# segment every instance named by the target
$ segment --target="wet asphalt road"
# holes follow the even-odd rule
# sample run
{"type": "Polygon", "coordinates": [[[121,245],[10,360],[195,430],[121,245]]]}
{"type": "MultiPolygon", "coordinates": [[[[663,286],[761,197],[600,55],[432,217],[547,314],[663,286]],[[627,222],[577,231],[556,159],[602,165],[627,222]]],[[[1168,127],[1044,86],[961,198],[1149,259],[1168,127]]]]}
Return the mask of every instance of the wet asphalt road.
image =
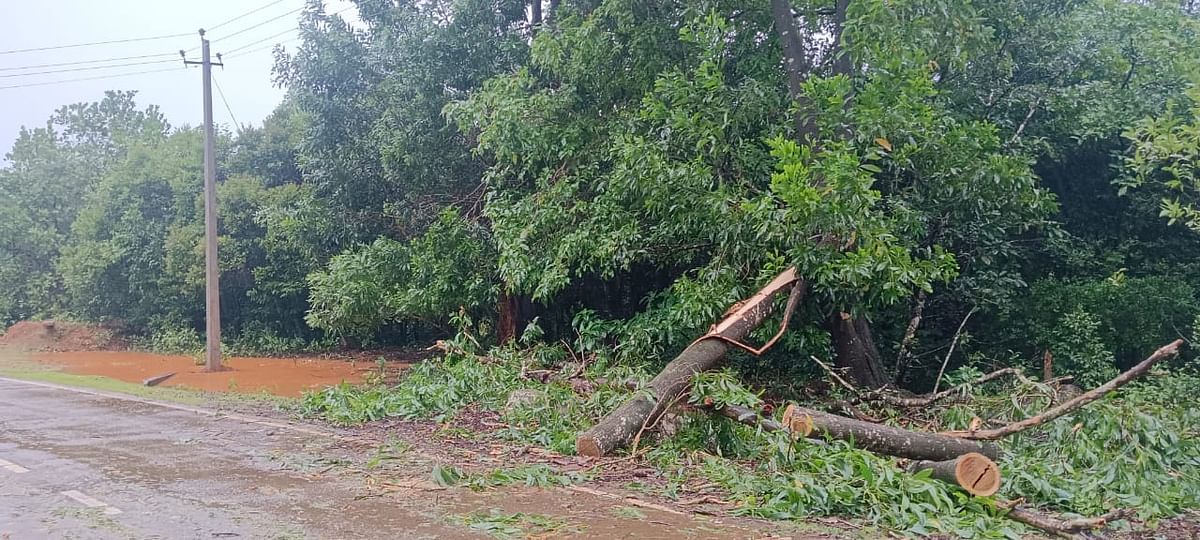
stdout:
{"type": "Polygon", "coordinates": [[[0,379],[0,540],[56,538],[106,539],[321,538],[440,538],[464,536],[430,514],[420,500],[402,504],[382,498],[362,497],[362,479],[313,472],[324,463],[306,461],[332,442],[317,432],[305,432],[161,405],[87,394],[37,384],[0,379]]]}

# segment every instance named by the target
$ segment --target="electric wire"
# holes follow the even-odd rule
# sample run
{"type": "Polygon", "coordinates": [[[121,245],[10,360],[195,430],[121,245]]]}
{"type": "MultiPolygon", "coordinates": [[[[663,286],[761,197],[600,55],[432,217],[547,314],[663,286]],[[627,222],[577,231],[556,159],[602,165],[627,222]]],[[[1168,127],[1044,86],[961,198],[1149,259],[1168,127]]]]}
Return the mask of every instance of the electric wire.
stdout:
{"type": "Polygon", "coordinates": [[[212,41],[218,41],[228,39],[260,27],[300,11],[305,7],[301,5],[301,7],[293,9],[285,13],[266,20],[254,25],[244,28],[233,33],[216,38],[212,41]]]}
{"type": "Polygon", "coordinates": [[[115,74],[59,80],[20,84],[5,86],[0,86],[0,90],[44,86],[76,82],[84,81],[99,80],[122,77],[172,71],[179,71],[179,68],[164,68],[162,69],[148,70],[115,74]]]}
{"type": "Polygon", "coordinates": [[[220,97],[236,128],[239,133],[241,132],[241,125],[237,120],[216,77],[214,75],[211,80],[216,88],[220,97]]]}
{"type": "Polygon", "coordinates": [[[151,54],[88,60],[31,65],[12,67],[0,67],[0,71],[9,71],[33,69],[51,67],[55,67],[79,65],[105,62],[151,58],[157,58],[171,56],[177,56],[177,53],[162,53],[158,54],[151,54]]]}
{"type": "Polygon", "coordinates": [[[287,0],[275,0],[273,1],[254,9],[231,18],[211,27],[207,29],[208,31],[215,30],[236,21],[267,8],[285,1],[287,0]]]}
{"type": "Polygon", "coordinates": [[[246,56],[260,51],[273,49],[277,45],[282,45],[294,42],[301,38],[297,35],[296,37],[275,43],[262,47],[260,47],[246,51],[239,52],[235,54],[225,55],[224,58],[228,59],[232,59],[246,56]]]}
{"type": "Polygon", "coordinates": [[[298,28],[292,28],[264,38],[248,43],[236,48],[226,51],[222,51],[222,54],[227,55],[233,54],[255,45],[257,45],[292,32],[298,31],[300,29],[298,28]]]}
{"type": "Polygon", "coordinates": [[[113,40],[93,42],[61,45],[0,51],[0,55],[63,49],[99,45],[127,43],[145,41],[169,39],[184,37],[194,35],[190,33],[184,33],[156,36],[113,40]]]}
{"type": "Polygon", "coordinates": [[[16,73],[0,75],[0,78],[7,78],[40,75],[61,73],[83,71],[88,71],[126,67],[155,64],[170,63],[178,62],[178,60],[172,59],[160,60],[127,63],[97,66],[84,67],[21,73],[16,73]]]}

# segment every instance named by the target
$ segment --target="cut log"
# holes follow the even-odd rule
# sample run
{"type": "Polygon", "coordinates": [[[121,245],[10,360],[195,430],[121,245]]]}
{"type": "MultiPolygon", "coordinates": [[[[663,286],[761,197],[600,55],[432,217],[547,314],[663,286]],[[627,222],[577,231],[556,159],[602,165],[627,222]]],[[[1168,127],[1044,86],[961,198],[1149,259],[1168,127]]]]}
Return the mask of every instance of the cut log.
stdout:
{"type": "Polygon", "coordinates": [[[1159,361],[1175,356],[1185,341],[1180,339],[1160,348],[1148,358],[1106,383],[1039,414],[995,429],[976,431],[972,430],[946,432],[947,435],[975,440],[996,440],[1054,420],[1102,397],[1146,373],[1159,361]]]}
{"type": "Polygon", "coordinates": [[[924,470],[932,470],[931,477],[949,483],[957,485],[972,495],[977,496],[989,496],[994,494],[998,491],[1001,484],[1001,477],[999,469],[995,462],[983,455],[976,453],[970,453],[951,460],[941,461],[918,461],[909,466],[909,471],[914,473],[924,470]]]}
{"type": "MultiPolygon", "coordinates": [[[[727,405],[720,408],[712,407],[712,411],[744,424],[759,427],[767,431],[789,431],[798,437],[805,437],[819,441],[826,437],[850,442],[856,447],[877,453],[910,459],[932,462],[952,462],[967,455],[976,455],[985,461],[970,460],[963,465],[979,472],[981,465],[990,464],[995,474],[995,484],[999,486],[999,470],[992,460],[999,458],[999,448],[992,444],[965,440],[932,433],[906,430],[862,421],[791,405],[784,410],[781,421],[764,418],[754,411],[745,407],[727,405]]],[[[980,485],[982,491],[986,486],[981,471],[967,484],[971,486],[980,485]]],[[[970,475],[965,469],[963,474],[970,475]]]]}
{"type": "Polygon", "coordinates": [[[637,392],[593,427],[577,436],[576,451],[581,456],[600,457],[628,444],[647,426],[653,423],[674,400],[685,392],[695,374],[712,368],[724,355],[732,344],[743,339],[773,312],[776,297],[788,290],[793,291],[788,305],[793,308],[805,290],[805,283],[797,277],[795,268],[789,268],[777,276],[761,290],[741,304],[707,334],[691,344],[665,367],[642,391],[637,392]]]}
{"type": "Polygon", "coordinates": [[[761,416],[758,412],[743,406],[731,405],[727,405],[720,407],[711,407],[710,410],[733,420],[753,427],[757,427],[769,432],[788,431],[792,433],[794,438],[809,436],[813,429],[811,419],[806,416],[799,416],[793,415],[789,417],[787,413],[792,409],[785,410],[785,415],[782,422],[761,416]]]}
{"type": "Polygon", "coordinates": [[[998,459],[1000,454],[999,448],[993,444],[932,433],[914,431],[852,419],[810,409],[788,405],[793,411],[785,411],[785,416],[806,416],[810,418],[814,429],[809,438],[828,437],[849,442],[856,447],[877,453],[917,460],[940,461],[952,460],[966,454],[977,453],[993,460],[998,459]]]}

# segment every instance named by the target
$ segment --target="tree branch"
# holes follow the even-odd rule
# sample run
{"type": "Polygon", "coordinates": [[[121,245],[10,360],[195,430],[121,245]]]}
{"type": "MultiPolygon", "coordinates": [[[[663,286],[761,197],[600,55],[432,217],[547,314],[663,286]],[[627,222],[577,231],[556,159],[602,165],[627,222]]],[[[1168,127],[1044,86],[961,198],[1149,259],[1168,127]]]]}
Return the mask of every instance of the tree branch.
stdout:
{"type": "Polygon", "coordinates": [[[1101,386],[1091,390],[1035,416],[994,429],[981,431],[951,431],[944,434],[974,440],[996,440],[1054,420],[1098,399],[1145,374],[1153,366],[1161,360],[1175,356],[1184,341],[1179,339],[1159,349],[1145,360],[1101,386]]]}

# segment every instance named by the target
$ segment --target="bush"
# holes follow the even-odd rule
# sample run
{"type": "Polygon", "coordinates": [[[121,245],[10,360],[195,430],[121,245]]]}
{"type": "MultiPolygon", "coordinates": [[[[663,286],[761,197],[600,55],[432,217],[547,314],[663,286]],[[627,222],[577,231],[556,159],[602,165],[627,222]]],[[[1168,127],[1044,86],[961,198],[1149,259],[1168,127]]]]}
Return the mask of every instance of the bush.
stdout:
{"type": "Polygon", "coordinates": [[[192,355],[201,353],[205,346],[200,334],[193,328],[177,323],[161,323],[149,335],[138,342],[139,347],[158,353],[167,354],[192,355]]]}
{"type": "Polygon", "coordinates": [[[311,309],[305,319],[311,326],[338,336],[366,340],[387,323],[408,320],[437,324],[445,322],[450,314],[463,307],[473,311],[491,308],[497,293],[494,255],[481,227],[461,219],[453,209],[447,209],[424,235],[407,243],[381,238],[367,246],[334,256],[326,269],[309,275],[311,309]]]}
{"type": "MultiPolygon", "coordinates": [[[[1024,304],[1001,323],[1011,328],[1014,341],[1025,343],[1033,336],[1038,347],[1051,350],[1057,359],[1069,350],[1073,354],[1109,352],[1118,369],[1124,369],[1142,360],[1159,347],[1177,338],[1191,326],[1200,314],[1200,304],[1194,287],[1183,279],[1170,277],[1126,277],[1123,271],[1104,279],[1080,281],[1045,279],[1034,284],[1024,304]],[[1096,349],[1091,350],[1082,342],[1086,338],[1097,341],[1096,349]]],[[[1097,359],[1084,367],[1097,367],[1097,359]]]]}

